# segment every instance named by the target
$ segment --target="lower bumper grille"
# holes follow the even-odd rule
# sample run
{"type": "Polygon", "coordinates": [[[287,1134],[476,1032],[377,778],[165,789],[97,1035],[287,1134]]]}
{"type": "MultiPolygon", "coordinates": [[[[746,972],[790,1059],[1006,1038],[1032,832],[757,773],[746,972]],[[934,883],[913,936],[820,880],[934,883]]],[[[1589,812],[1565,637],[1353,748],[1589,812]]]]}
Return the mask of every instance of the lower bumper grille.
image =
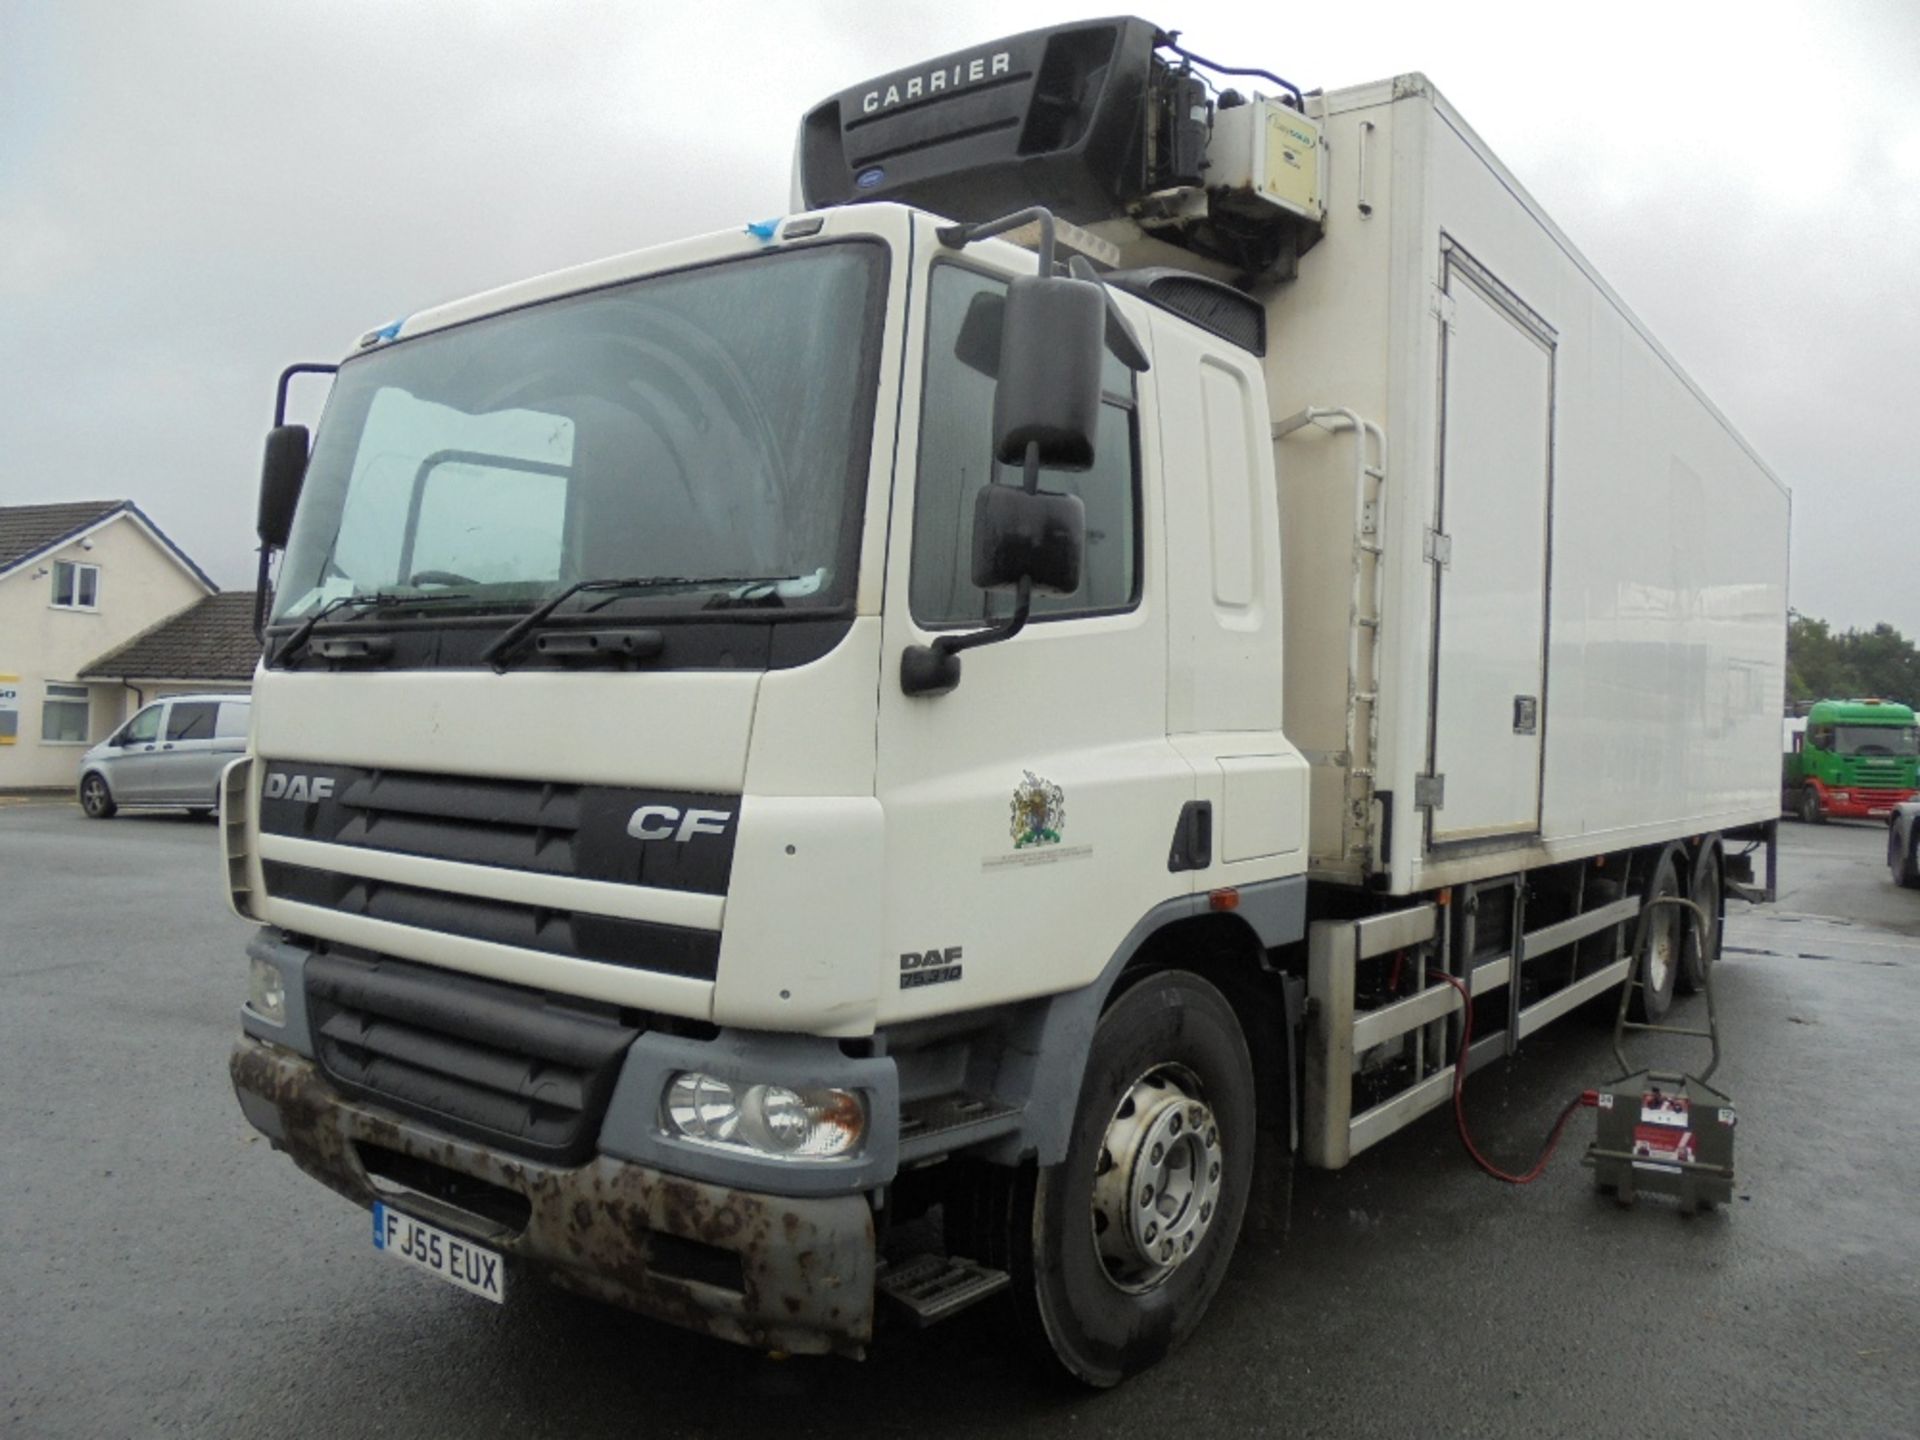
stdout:
{"type": "Polygon", "coordinates": [[[270,860],[262,866],[267,890],[271,897],[432,932],[711,982],[718,974],[719,932],[479,898],[270,860]]]}
{"type": "Polygon", "coordinates": [[[610,1008],[561,1003],[542,993],[339,948],[310,958],[305,971],[317,1061],[340,1088],[449,1131],[552,1164],[574,1164],[590,1156],[625,1053],[640,1032],[610,1008]]]}

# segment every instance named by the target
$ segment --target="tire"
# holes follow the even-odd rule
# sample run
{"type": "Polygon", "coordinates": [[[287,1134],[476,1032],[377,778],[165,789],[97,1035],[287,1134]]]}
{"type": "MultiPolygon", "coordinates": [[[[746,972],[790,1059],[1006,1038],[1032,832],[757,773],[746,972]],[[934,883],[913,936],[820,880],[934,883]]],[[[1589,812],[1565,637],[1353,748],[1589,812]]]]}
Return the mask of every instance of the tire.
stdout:
{"type": "Polygon", "coordinates": [[[1008,1235],[1014,1295],[1028,1333],[1066,1373],[1088,1386],[1107,1388],[1163,1359],[1194,1331],[1223,1280],[1243,1222],[1251,1184],[1256,1138],[1256,1091],[1249,1051],[1236,1012],[1216,988],[1191,972],[1173,970],[1152,974],[1124,993],[1104,1014],[1095,1033],[1066,1158],[1061,1164],[1026,1172],[1010,1207],[1008,1235]]]}
{"type": "Polygon", "coordinates": [[[1797,812],[1800,820],[1808,824],[1825,824],[1828,818],[1821,806],[1817,793],[1809,786],[1802,789],[1797,812]]]}
{"type": "Polygon", "coordinates": [[[1676,980],[1677,991],[1685,996],[1697,993],[1706,985],[1706,970],[1719,959],[1721,944],[1721,908],[1722,886],[1721,855],[1719,843],[1714,839],[1703,846],[1694,866],[1688,896],[1705,911],[1707,933],[1706,948],[1701,950],[1698,930],[1691,912],[1681,911],[1683,949],[1680,968],[1676,980]]]}
{"type": "Polygon", "coordinates": [[[1636,938],[1632,976],[1641,982],[1632,994],[1632,1018],[1643,1023],[1659,1023],[1671,1007],[1677,978],[1682,967],[1683,927],[1687,912],[1677,905],[1652,905],[1652,901],[1681,895],[1674,855],[1664,855],[1647,889],[1647,906],[1642,911],[1636,938]]]}
{"type": "Polygon", "coordinates": [[[103,776],[96,772],[88,772],[81,780],[79,788],[79,802],[88,819],[110,819],[117,812],[117,805],[103,776]]]}
{"type": "Polygon", "coordinates": [[[1920,888],[1920,824],[1902,841],[1895,830],[1890,829],[1890,870],[1895,883],[1904,888],[1920,888]]]}

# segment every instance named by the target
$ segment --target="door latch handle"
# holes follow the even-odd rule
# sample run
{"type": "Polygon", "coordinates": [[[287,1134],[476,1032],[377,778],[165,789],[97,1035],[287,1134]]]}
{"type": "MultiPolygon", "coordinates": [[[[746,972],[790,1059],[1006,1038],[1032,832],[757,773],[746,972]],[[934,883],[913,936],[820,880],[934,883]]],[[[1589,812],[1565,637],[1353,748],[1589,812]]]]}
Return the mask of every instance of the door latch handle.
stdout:
{"type": "Polygon", "coordinates": [[[1212,862],[1212,809],[1209,801],[1188,801],[1183,807],[1178,818],[1168,866],[1170,872],[1208,869],[1212,862]]]}

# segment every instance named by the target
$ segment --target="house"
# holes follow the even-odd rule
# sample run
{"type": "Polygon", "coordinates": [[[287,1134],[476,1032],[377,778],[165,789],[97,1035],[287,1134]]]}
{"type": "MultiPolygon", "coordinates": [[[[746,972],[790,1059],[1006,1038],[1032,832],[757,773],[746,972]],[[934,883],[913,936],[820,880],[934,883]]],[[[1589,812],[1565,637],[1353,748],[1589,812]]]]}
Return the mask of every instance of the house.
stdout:
{"type": "Polygon", "coordinates": [[[253,662],[239,660],[233,618],[245,611],[247,642],[251,643],[251,596],[227,596],[133,501],[107,500],[0,507],[0,789],[66,787],[76,782],[79,756],[154,694],[193,689],[246,689],[253,662]],[[203,642],[210,649],[205,657],[188,653],[203,642]]]}

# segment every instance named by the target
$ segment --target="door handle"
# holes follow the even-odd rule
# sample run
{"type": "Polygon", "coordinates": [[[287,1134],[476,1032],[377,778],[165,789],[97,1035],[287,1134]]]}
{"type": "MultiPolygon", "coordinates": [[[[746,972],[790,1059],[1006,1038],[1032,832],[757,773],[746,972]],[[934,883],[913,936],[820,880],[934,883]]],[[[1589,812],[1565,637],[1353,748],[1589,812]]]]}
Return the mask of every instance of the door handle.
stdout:
{"type": "Polygon", "coordinates": [[[174,747],[172,743],[168,743],[161,746],[161,749],[171,751],[174,747]]]}
{"type": "Polygon", "coordinates": [[[1210,801],[1187,801],[1180,812],[1169,857],[1168,870],[1174,872],[1208,869],[1212,862],[1212,811],[1210,801]]]}

